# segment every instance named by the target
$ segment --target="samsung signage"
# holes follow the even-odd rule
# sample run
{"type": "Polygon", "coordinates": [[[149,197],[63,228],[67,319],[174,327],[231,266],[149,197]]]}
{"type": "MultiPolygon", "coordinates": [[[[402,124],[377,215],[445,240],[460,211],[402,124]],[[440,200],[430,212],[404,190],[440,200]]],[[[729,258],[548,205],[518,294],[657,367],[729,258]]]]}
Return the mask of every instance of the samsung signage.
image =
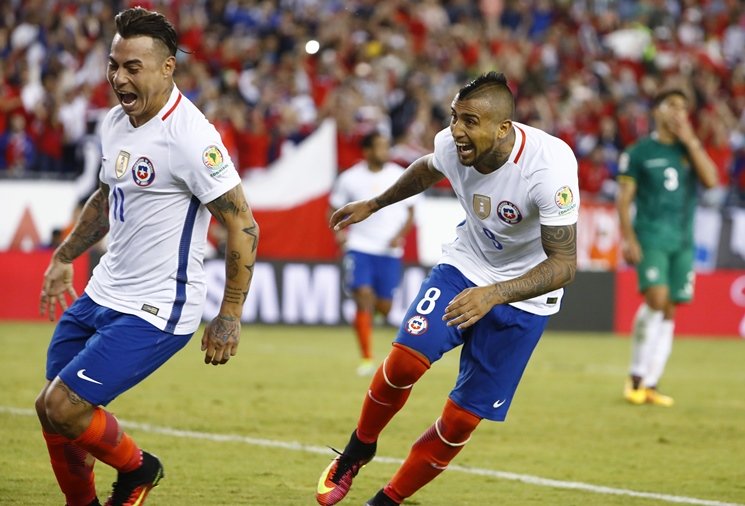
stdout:
{"type": "MultiPolygon", "coordinates": [[[[354,318],[355,308],[353,300],[343,287],[342,271],[340,265],[328,263],[267,263],[259,262],[255,266],[251,287],[242,314],[242,321],[271,324],[326,325],[349,324],[354,318]]],[[[410,302],[416,295],[427,272],[424,267],[413,266],[405,268],[401,284],[394,294],[393,306],[387,320],[393,325],[398,325],[406,311],[410,302]]],[[[217,315],[222,297],[225,277],[225,269],[223,260],[205,261],[208,291],[203,318],[207,322],[217,315]]]]}

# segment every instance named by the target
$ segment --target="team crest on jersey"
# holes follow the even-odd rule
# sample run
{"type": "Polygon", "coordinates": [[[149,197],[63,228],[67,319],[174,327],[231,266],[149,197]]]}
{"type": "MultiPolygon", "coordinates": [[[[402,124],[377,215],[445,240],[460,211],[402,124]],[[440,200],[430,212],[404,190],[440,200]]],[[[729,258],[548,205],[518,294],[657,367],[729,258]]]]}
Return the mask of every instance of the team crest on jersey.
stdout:
{"type": "Polygon", "coordinates": [[[407,321],[406,326],[406,331],[413,335],[419,335],[425,333],[428,327],[428,322],[426,317],[418,314],[413,316],[407,321]]]}
{"type": "Polygon", "coordinates": [[[489,217],[491,210],[491,201],[490,197],[478,194],[474,194],[472,203],[474,212],[475,212],[476,216],[483,220],[489,217]]]}
{"type": "Polygon", "coordinates": [[[129,164],[130,154],[124,150],[120,150],[115,162],[115,173],[117,178],[121,178],[125,173],[129,164]]]}
{"type": "Polygon", "coordinates": [[[153,183],[155,176],[155,171],[152,163],[147,157],[139,157],[132,168],[132,173],[134,181],[139,187],[147,187],[153,183]]]}
{"type": "Polygon", "coordinates": [[[555,202],[558,207],[563,210],[567,210],[571,209],[575,207],[574,199],[572,191],[568,186],[562,186],[555,194],[555,202]]]}
{"type": "Polygon", "coordinates": [[[522,215],[520,211],[516,205],[508,201],[503,201],[498,204],[497,213],[498,217],[503,221],[509,224],[515,224],[519,223],[522,219],[522,215]]]}
{"type": "Polygon", "coordinates": [[[211,145],[204,149],[202,154],[203,164],[209,169],[212,176],[214,177],[220,174],[226,167],[223,156],[219,148],[215,145],[211,145]]]}

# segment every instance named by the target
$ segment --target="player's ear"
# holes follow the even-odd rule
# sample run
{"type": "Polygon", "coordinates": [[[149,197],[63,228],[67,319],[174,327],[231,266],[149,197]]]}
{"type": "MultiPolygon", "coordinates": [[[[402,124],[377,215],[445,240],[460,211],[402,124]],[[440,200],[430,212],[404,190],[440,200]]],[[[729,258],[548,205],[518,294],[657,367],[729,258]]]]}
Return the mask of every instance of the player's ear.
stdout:
{"type": "Polygon", "coordinates": [[[164,61],[162,67],[163,77],[168,78],[172,77],[175,70],[176,60],[174,56],[168,56],[164,61]]]}
{"type": "Polygon", "coordinates": [[[508,119],[503,121],[499,125],[497,129],[497,139],[503,139],[509,134],[512,129],[512,121],[508,119]]]}

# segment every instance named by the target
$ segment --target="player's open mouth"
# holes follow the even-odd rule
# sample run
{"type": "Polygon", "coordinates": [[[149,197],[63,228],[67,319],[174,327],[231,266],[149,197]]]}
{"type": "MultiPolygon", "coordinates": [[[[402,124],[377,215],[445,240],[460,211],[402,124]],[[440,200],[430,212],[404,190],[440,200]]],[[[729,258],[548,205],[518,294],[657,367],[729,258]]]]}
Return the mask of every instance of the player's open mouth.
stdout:
{"type": "Polygon", "coordinates": [[[471,155],[474,151],[474,148],[472,144],[456,142],[456,147],[459,155],[463,157],[471,155]]]}
{"type": "Polygon", "coordinates": [[[130,107],[133,106],[137,99],[137,95],[136,95],[132,93],[118,93],[121,104],[126,107],[130,107]]]}

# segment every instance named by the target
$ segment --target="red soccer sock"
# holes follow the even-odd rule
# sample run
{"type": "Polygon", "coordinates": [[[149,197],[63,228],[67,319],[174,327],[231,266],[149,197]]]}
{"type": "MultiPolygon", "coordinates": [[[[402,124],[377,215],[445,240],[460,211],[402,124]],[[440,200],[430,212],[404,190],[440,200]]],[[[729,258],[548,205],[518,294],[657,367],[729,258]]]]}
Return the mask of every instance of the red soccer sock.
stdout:
{"type": "Polygon", "coordinates": [[[76,445],[69,439],[58,434],[43,432],[50,457],[52,468],[60,488],[65,497],[67,506],[78,506],[87,505],[95,499],[96,495],[93,468],[95,460],[91,454],[76,445]]]}
{"type": "Polygon", "coordinates": [[[428,429],[420,437],[413,446],[407,458],[391,480],[385,488],[384,493],[396,501],[400,503],[406,498],[411,496],[441,473],[469,440],[471,434],[478,424],[481,418],[467,411],[448,399],[441,417],[428,429]]]}
{"type": "Polygon", "coordinates": [[[426,358],[418,354],[409,348],[394,343],[393,348],[387,357],[379,367],[372,379],[370,387],[364,400],[357,428],[357,436],[362,442],[369,443],[377,441],[379,434],[396,413],[402,408],[409,396],[414,383],[427,371],[430,365],[426,358]]]}
{"type": "Polygon", "coordinates": [[[372,327],[373,319],[371,311],[358,310],[355,317],[354,326],[361,354],[364,359],[372,359],[372,327]]]}
{"type": "Polygon", "coordinates": [[[72,442],[91,453],[96,458],[122,472],[129,472],[138,468],[141,464],[141,451],[132,438],[122,431],[114,415],[101,408],[95,408],[91,422],[87,429],[72,442]]]}

